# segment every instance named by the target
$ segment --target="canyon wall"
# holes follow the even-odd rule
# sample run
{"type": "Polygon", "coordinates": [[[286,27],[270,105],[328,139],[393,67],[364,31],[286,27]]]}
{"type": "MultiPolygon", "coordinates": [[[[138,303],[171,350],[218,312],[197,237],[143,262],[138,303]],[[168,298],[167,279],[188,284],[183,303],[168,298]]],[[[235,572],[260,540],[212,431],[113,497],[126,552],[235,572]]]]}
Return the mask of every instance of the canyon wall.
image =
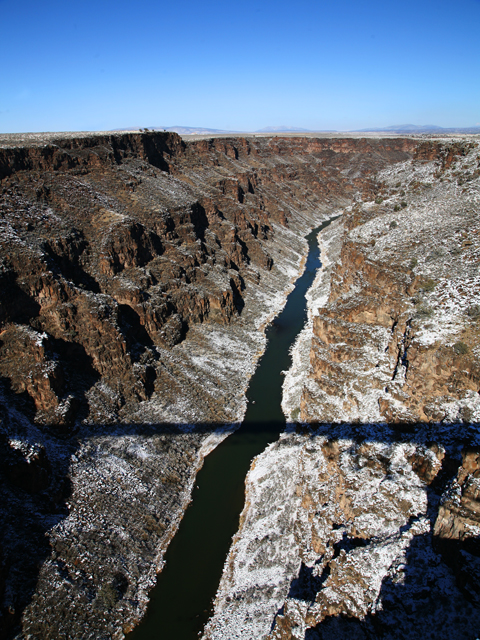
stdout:
{"type": "MultiPolygon", "coordinates": [[[[245,388],[265,345],[264,325],[279,311],[303,265],[306,232],[359,197],[368,202],[382,188],[377,178],[380,171],[426,152],[449,163],[460,151],[435,142],[420,152],[418,140],[317,137],[225,138],[184,141],[175,134],[40,134],[0,136],[0,275],[3,296],[0,305],[0,448],[3,520],[0,565],[1,637],[121,638],[142,615],[166,548],[189,500],[194,478],[204,456],[241,420],[245,410],[245,388]]],[[[301,410],[307,420],[310,403],[306,385],[301,410]]]]}
{"type": "Polygon", "coordinates": [[[319,236],[323,266],[308,295],[309,319],[293,350],[293,366],[284,379],[283,408],[291,423],[284,435],[253,462],[246,484],[246,501],[239,528],[232,544],[205,638],[325,639],[336,638],[477,638],[479,629],[480,449],[479,421],[480,289],[479,268],[480,144],[473,138],[461,140],[425,140],[418,143],[412,158],[379,171],[372,192],[359,194],[339,219],[319,236]]]}

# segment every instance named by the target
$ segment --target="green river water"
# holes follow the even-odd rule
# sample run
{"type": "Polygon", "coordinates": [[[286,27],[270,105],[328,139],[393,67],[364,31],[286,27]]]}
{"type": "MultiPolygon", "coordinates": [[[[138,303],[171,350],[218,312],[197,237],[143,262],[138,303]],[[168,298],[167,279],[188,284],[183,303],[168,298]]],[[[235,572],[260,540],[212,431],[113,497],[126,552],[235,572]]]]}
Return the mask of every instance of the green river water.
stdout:
{"type": "Polygon", "coordinates": [[[128,640],[196,640],[212,612],[212,602],[217,590],[232,537],[238,529],[239,517],[244,505],[244,484],[252,459],[263,451],[268,444],[276,440],[285,427],[285,419],[281,409],[283,370],[287,370],[291,364],[289,349],[306,322],[307,315],[305,294],[313,282],[317,270],[320,266],[320,254],[316,239],[318,233],[331,222],[327,221],[307,236],[309,252],[304,273],[298,280],[283,310],[267,329],[267,348],[251,380],[247,394],[248,408],[241,427],[220,444],[205,460],[204,465],[198,474],[192,500],[165,555],[166,563],[151,594],[147,614],[137,628],[128,635],[128,640]]]}

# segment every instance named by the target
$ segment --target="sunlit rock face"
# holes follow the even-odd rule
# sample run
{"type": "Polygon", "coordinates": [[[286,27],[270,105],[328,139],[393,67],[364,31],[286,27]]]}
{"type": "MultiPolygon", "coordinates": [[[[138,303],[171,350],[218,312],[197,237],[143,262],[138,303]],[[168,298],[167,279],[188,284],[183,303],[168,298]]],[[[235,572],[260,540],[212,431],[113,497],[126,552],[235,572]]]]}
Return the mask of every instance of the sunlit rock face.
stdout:
{"type": "Polygon", "coordinates": [[[188,502],[196,472],[206,455],[244,415],[245,388],[265,345],[264,326],[281,308],[301,268],[307,248],[303,238],[307,231],[348,205],[357,195],[367,199],[378,190],[376,174],[394,164],[411,161],[419,142],[413,139],[269,138],[223,138],[186,142],[174,134],[38,134],[0,137],[0,283],[1,469],[3,522],[0,566],[1,634],[48,638],[79,637],[120,637],[141,617],[165,551],[188,502]]]}
{"type": "Polygon", "coordinates": [[[205,629],[205,638],[331,639],[336,638],[474,638],[480,626],[479,603],[480,511],[479,492],[479,325],[480,295],[479,264],[480,147],[473,139],[419,142],[412,159],[377,173],[373,191],[358,198],[319,238],[323,265],[309,293],[309,319],[292,352],[293,366],[284,379],[283,408],[292,425],[280,440],[255,459],[246,482],[246,500],[240,527],[232,543],[215,603],[215,613],[205,629]]]}
{"type": "Polygon", "coordinates": [[[479,148],[475,143],[457,145],[455,160],[450,157],[448,144],[432,162],[434,143],[422,143],[412,161],[398,164],[377,175],[380,186],[374,199],[357,202],[345,211],[341,251],[332,272],[328,302],[315,314],[310,355],[310,369],[300,402],[300,417],[308,421],[370,420],[396,422],[478,420],[480,415],[478,348],[480,336],[477,322],[480,310],[478,187],[479,148]]]}
{"type": "Polygon", "coordinates": [[[378,427],[345,425],[285,435],[255,460],[246,483],[247,500],[239,531],[234,540],[216,600],[215,614],[206,629],[205,638],[375,638],[418,637],[418,633],[446,638],[449,633],[465,638],[479,624],[477,563],[480,508],[474,495],[478,472],[476,456],[464,446],[468,438],[464,428],[421,427],[407,432],[383,425],[378,427]]]}

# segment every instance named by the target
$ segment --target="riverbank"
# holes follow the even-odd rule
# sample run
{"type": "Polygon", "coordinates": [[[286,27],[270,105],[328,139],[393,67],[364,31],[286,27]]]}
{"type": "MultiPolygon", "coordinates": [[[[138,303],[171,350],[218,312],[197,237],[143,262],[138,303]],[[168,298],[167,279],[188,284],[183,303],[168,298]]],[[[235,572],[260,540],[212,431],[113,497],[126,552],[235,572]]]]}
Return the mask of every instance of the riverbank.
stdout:
{"type": "Polygon", "coordinates": [[[308,320],[292,346],[292,366],[286,371],[283,385],[282,408],[288,422],[296,422],[300,417],[300,406],[303,389],[305,382],[305,373],[309,367],[310,353],[314,319],[318,314],[320,309],[326,305],[330,292],[332,270],[339,259],[342,245],[343,226],[341,217],[319,233],[318,238],[322,266],[306,295],[308,315],[308,320]]]}

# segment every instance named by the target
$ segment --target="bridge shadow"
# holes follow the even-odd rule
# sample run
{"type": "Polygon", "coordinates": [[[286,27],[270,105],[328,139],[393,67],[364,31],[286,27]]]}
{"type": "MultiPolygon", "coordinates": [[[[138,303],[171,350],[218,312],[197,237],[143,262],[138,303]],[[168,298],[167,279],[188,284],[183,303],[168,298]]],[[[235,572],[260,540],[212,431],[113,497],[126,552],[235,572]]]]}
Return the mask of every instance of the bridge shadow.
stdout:
{"type": "MultiPolygon", "coordinates": [[[[245,459],[238,472],[244,475],[252,458],[278,437],[286,424],[276,421],[249,421],[240,426],[212,423],[190,424],[160,424],[138,423],[106,425],[77,425],[75,430],[58,429],[51,425],[35,425],[32,419],[32,407],[20,404],[29,400],[16,397],[14,404],[7,390],[3,388],[0,400],[0,516],[2,520],[0,527],[0,639],[12,638],[18,633],[22,614],[33,598],[42,565],[53,554],[47,533],[69,515],[68,502],[72,494],[71,465],[80,448],[90,439],[105,436],[111,438],[140,437],[147,440],[162,434],[165,449],[181,450],[195,436],[199,441],[214,433],[225,432],[236,436],[228,439],[232,446],[242,448],[245,459]]],[[[463,629],[465,616],[480,605],[480,541],[476,537],[462,543],[436,539],[428,535],[415,537],[407,553],[403,583],[387,578],[382,585],[381,598],[384,609],[362,620],[338,617],[328,618],[316,628],[307,630],[305,640],[336,638],[366,638],[447,637],[444,632],[446,605],[434,587],[436,581],[449,580],[456,590],[452,601],[461,607],[457,612],[459,630],[463,629]],[[436,573],[431,569],[437,565],[442,568],[436,573]],[[419,631],[417,635],[411,633],[412,626],[419,631]],[[394,620],[395,631],[389,635],[394,620]]],[[[322,434],[331,439],[352,439],[358,442],[407,442],[424,445],[435,443],[445,447],[447,456],[443,475],[428,487],[429,517],[434,520],[441,494],[460,466],[462,447],[480,448],[480,424],[359,425],[345,424],[308,426],[288,425],[287,430],[297,430],[312,438],[322,434]]],[[[328,576],[313,577],[309,568],[304,565],[291,585],[289,597],[312,602],[324,586],[328,576]]],[[[122,599],[128,589],[124,577],[118,574],[112,583],[113,598],[122,599]]],[[[357,545],[368,545],[369,541],[356,541],[345,537],[337,546],[347,551],[357,545]]],[[[464,637],[454,628],[449,637],[464,637]]]]}

